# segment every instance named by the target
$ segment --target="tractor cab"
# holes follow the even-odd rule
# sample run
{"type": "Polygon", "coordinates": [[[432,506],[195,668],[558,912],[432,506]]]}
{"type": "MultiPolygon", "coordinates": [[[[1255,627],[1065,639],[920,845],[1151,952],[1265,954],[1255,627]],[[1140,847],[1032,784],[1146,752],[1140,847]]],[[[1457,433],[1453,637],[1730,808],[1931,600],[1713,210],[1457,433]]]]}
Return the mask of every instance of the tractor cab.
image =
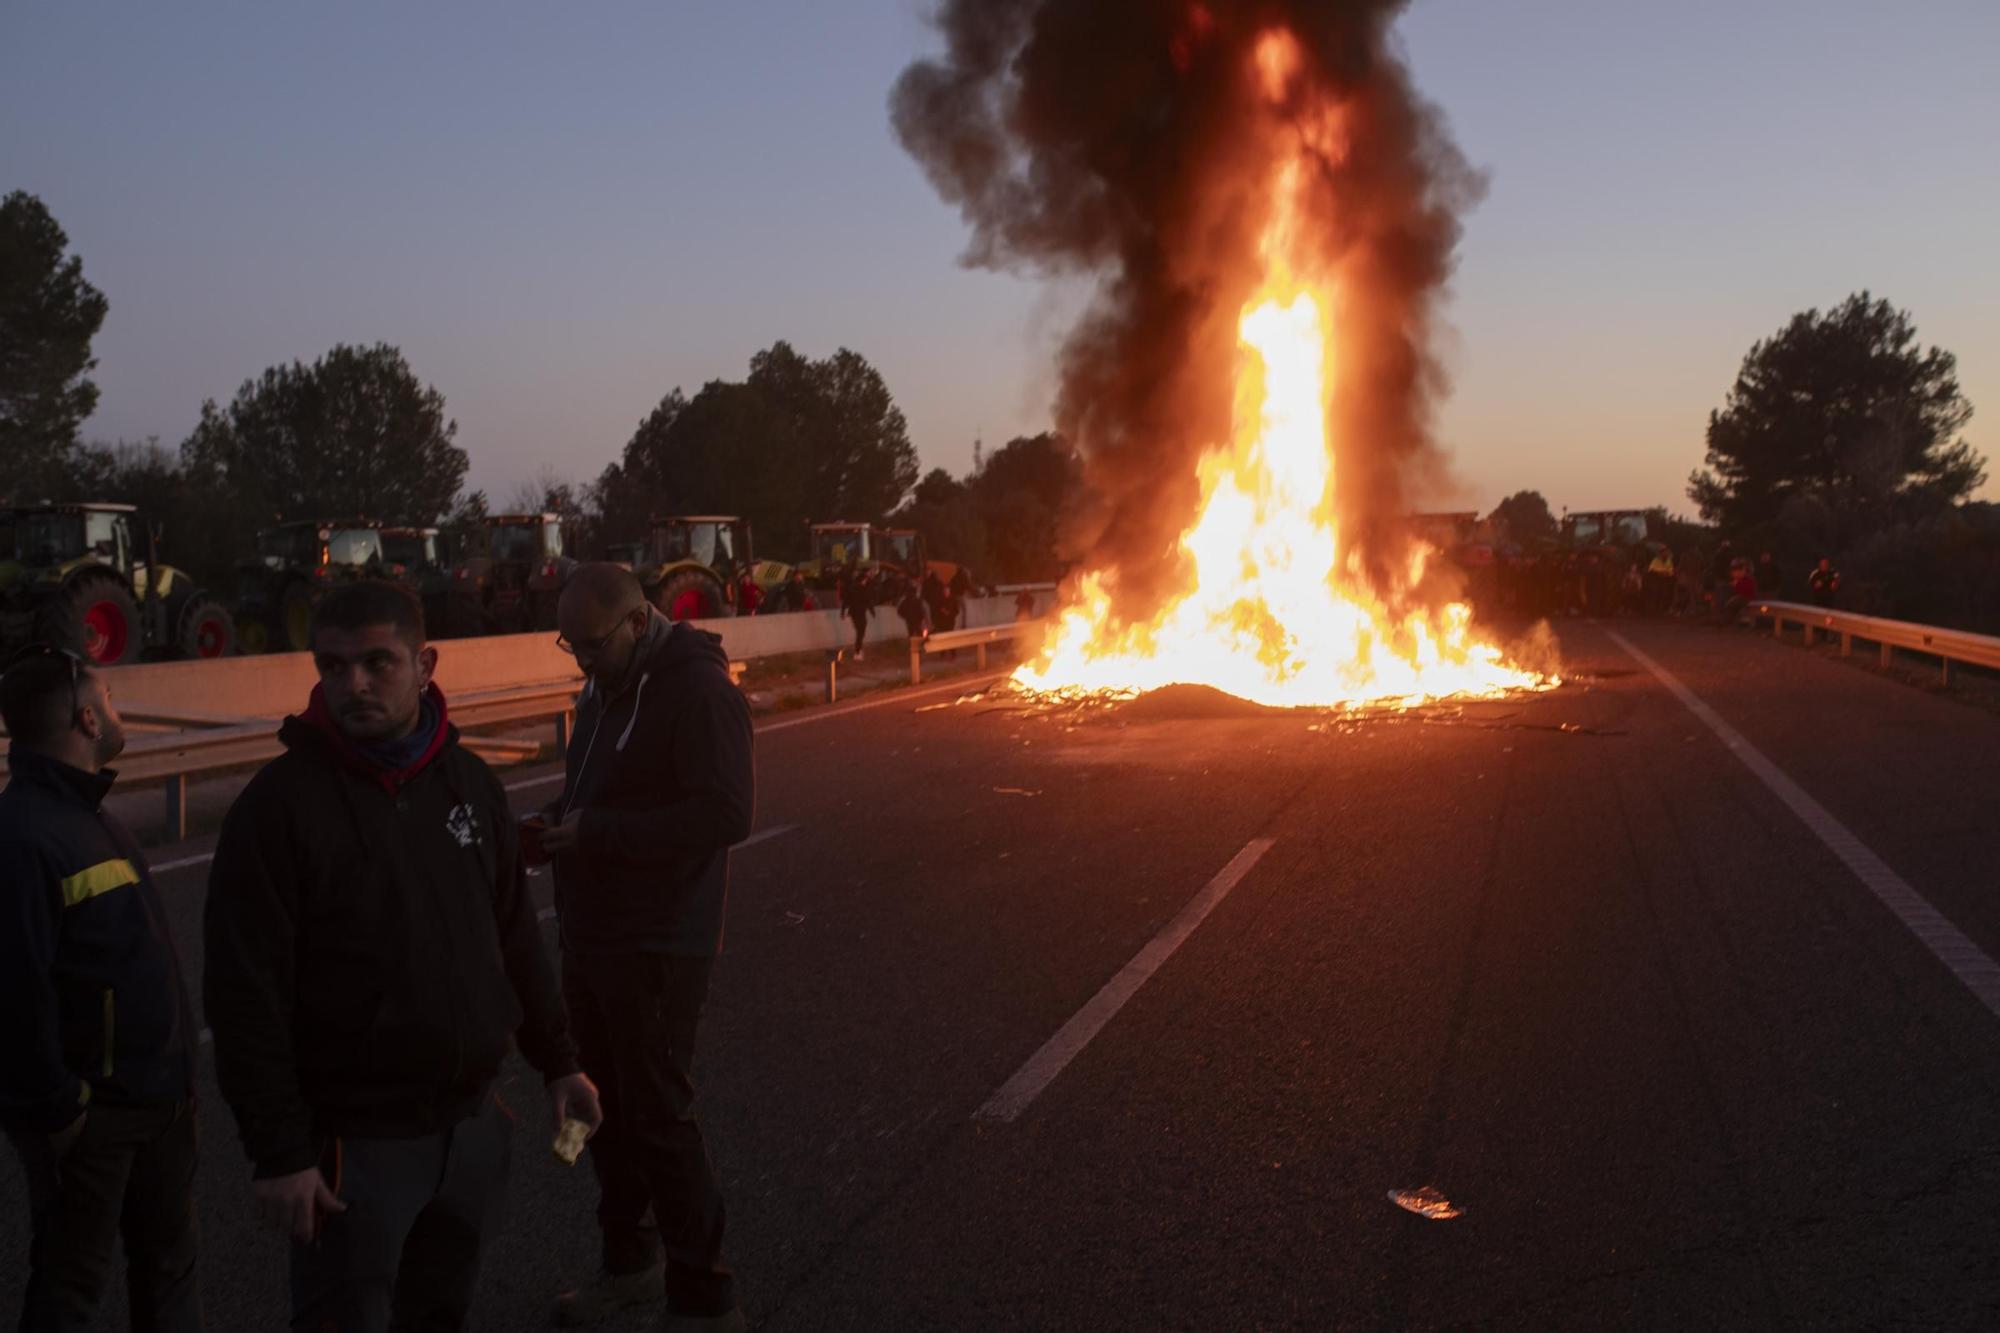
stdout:
{"type": "Polygon", "coordinates": [[[887,529],[880,532],[880,562],[894,566],[910,578],[921,580],[931,568],[924,539],[915,529],[887,529]]]}
{"type": "Polygon", "coordinates": [[[105,564],[122,573],[129,573],[134,562],[133,507],[125,505],[64,505],[16,509],[14,545],[19,561],[26,566],[43,571],[62,568],[75,561],[87,559],[105,564]]]}
{"type": "Polygon", "coordinates": [[[547,513],[488,515],[472,537],[472,553],[452,574],[447,621],[453,633],[464,634],[554,631],[557,602],[563,583],[577,563],[566,554],[561,516],[547,513]]]}
{"type": "Polygon", "coordinates": [[[650,601],[665,615],[674,620],[718,618],[753,611],[761,596],[753,580],[755,568],[749,523],[737,516],[661,516],[650,519],[648,542],[643,563],[634,567],[650,601]]]}
{"type": "Polygon", "coordinates": [[[810,525],[810,577],[816,576],[829,581],[837,577],[838,571],[849,566],[870,566],[878,559],[882,534],[871,525],[842,522],[831,522],[810,525]]]}
{"type": "Polygon", "coordinates": [[[253,556],[237,566],[236,632],[246,652],[280,651],[303,652],[309,649],[312,608],[329,586],[383,574],[384,542],[379,526],[365,520],[293,520],[256,532],[253,556]]]}
{"type": "Polygon", "coordinates": [[[1624,510],[1620,511],[1582,511],[1566,513],[1561,522],[1562,545],[1573,550],[1609,547],[1628,549],[1644,543],[1653,538],[1650,516],[1646,510],[1624,510]]]}
{"type": "Polygon", "coordinates": [[[383,559],[393,573],[400,571],[406,575],[417,575],[441,569],[438,528],[382,528],[380,535],[383,559]]]}

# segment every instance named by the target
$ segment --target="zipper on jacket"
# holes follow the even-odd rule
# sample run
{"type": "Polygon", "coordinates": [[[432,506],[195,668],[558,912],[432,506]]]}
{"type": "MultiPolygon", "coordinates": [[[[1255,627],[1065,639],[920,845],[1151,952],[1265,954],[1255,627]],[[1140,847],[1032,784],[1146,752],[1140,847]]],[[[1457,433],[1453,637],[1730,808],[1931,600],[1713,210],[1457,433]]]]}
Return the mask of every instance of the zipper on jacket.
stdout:
{"type": "Polygon", "coordinates": [[[115,1033],[115,1004],[114,991],[107,987],[102,993],[103,1054],[101,1069],[101,1077],[108,1079],[114,1074],[115,1033]]]}
{"type": "Polygon", "coordinates": [[[576,796],[582,785],[589,761],[594,750],[594,744],[600,732],[607,709],[604,704],[600,703],[590,739],[587,741],[584,755],[578,766],[575,783],[570,784],[569,793],[565,798],[559,813],[558,824],[567,817],[576,796]]]}

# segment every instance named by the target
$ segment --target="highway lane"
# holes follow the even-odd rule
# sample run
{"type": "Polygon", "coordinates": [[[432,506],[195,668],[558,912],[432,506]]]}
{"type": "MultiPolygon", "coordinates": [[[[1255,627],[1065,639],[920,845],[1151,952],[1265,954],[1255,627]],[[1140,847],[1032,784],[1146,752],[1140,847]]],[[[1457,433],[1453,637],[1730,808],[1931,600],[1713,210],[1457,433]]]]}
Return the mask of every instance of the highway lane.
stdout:
{"type": "MultiPolygon", "coordinates": [[[[1994,1186],[2000,1026],[1689,712],[1596,626],[1564,633],[1582,684],[1446,719],[1345,724],[1152,702],[1078,719],[974,704],[912,712],[906,703],[769,733],[760,742],[760,825],[794,829],[737,855],[729,943],[705,1035],[706,1117],[732,1205],[732,1256],[765,1327],[1262,1327],[1980,1322],[2000,1301],[1983,1202],[1994,1186]],[[1253,838],[1272,848],[1016,1122],[976,1121],[985,1101],[1253,838]],[[1446,1191],[1465,1216],[1433,1223],[1395,1209],[1386,1192],[1428,1184],[1446,1191]]],[[[1617,631],[1695,690],[1978,941],[2000,940],[2000,909],[1978,890],[2000,858],[1985,814],[2000,722],[1920,692],[1740,634],[1621,624],[1617,631]]],[[[523,1120],[514,1220],[493,1256],[481,1327],[534,1328],[558,1279],[591,1260],[587,1177],[553,1166],[535,1145],[547,1127],[529,1076],[509,1087],[523,1120]]],[[[281,1305],[281,1247],[248,1224],[241,1162],[211,1081],[202,1210],[215,1327],[270,1328],[281,1305]]],[[[168,874],[179,937],[194,941],[201,868],[168,874]]],[[[0,1247],[19,1254],[19,1183],[10,1160],[0,1171],[0,1247]]],[[[10,1267],[0,1271],[0,1309],[18,1299],[10,1267]]]]}

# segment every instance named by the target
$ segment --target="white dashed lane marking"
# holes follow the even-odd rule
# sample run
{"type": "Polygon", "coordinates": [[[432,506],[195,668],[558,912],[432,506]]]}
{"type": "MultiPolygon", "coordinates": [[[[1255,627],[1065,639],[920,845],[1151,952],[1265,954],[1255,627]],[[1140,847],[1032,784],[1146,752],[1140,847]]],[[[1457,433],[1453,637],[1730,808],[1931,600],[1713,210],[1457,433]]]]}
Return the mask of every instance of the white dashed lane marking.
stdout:
{"type": "Polygon", "coordinates": [[[1273,839],[1253,839],[1198,894],[977,1111],[974,1118],[1010,1122],[1022,1113],[1091,1041],[1271,848],[1273,839]]]}

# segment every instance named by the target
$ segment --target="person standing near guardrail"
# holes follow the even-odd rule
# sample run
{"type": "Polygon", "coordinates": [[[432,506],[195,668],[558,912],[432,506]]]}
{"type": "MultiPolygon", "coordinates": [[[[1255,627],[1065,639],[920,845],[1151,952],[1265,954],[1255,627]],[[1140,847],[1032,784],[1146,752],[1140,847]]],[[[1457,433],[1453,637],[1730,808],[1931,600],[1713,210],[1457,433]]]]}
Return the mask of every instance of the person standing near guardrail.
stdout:
{"type": "Polygon", "coordinates": [[[368,580],[330,590],[315,609],[310,638],[319,679],[306,710],[279,731],[287,752],[260,771],[230,808],[215,853],[207,902],[205,998],[222,1093],[235,1112],[260,1213],[291,1235],[291,1314],[294,1328],[363,1333],[390,1328],[459,1329],[466,1321],[484,1249],[503,1215],[514,1119],[493,1088],[513,1044],[545,1078],[555,1123],[600,1120],[595,1086],[582,1074],[536,917],[505,792],[487,765],[457,743],[415,595],[400,585],[368,580]]]}
{"type": "Polygon", "coordinates": [[[88,1327],[108,1284],[116,1244],[123,1239],[133,1329],[177,1331],[201,1329],[192,1189],[196,1163],[194,1076],[195,1027],[177,952],[144,858],[131,834],[101,805],[116,775],[106,767],[123,749],[124,730],[103,677],[70,652],[31,644],[0,675],[0,710],[10,737],[8,784],[0,801],[0,1117],[26,1176],[32,1239],[20,1328],[30,1332],[88,1327]]]}
{"type": "Polygon", "coordinates": [[[1755,568],[1755,579],[1758,597],[1768,599],[1781,599],[1784,592],[1784,581],[1781,567],[1770,550],[1761,550],[1755,568]]]}
{"type": "Polygon", "coordinates": [[[857,661],[865,659],[865,639],[870,613],[877,600],[877,588],[872,572],[851,567],[842,576],[838,589],[844,613],[853,625],[855,635],[854,656],[857,661]]]}
{"type": "Polygon", "coordinates": [[[580,567],[559,600],[560,641],[588,676],[568,750],[563,795],[546,812],[541,844],[554,863],[564,986],[586,1069],[603,1089],[605,1120],[589,1151],[600,1188],[601,1270],[593,1280],[557,1298],[557,1323],[585,1325],[665,1294],[669,1330],[743,1329],[733,1278],[721,1261],[726,1209],[698,1123],[693,1070],[699,1023],[723,933],[730,847],[749,836],[755,799],[750,715],[716,635],[659,616],[628,571],[601,564],[580,567]]]}
{"type": "Polygon", "coordinates": [[[1809,578],[1811,599],[1816,606],[1831,608],[1834,604],[1840,585],[1840,574],[1834,567],[1830,557],[1822,555],[1809,578]]]}

